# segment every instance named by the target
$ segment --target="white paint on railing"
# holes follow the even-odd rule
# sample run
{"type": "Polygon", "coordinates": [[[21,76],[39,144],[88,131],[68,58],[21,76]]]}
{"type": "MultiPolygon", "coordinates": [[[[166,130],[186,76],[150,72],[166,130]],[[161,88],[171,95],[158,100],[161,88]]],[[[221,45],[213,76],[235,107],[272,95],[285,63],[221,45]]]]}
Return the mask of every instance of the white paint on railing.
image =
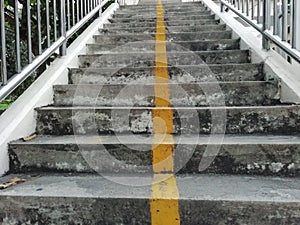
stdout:
{"type": "MultiPolygon", "coordinates": [[[[296,0],[298,1],[295,1],[295,6],[296,10],[294,11],[298,12],[296,14],[296,27],[295,25],[296,31],[295,29],[296,35],[295,33],[296,37],[300,37],[300,1],[296,0]]],[[[300,51],[300,38],[296,38],[296,49],[300,51]]]]}
{"type": "Polygon", "coordinates": [[[93,41],[93,35],[97,34],[100,26],[107,22],[107,20],[119,6],[117,3],[114,3],[103,13],[101,18],[96,19],[70,46],[67,50],[67,56],[56,59],[51,65],[10,107],[10,108],[3,113],[0,117],[0,176],[7,172],[9,168],[8,151],[8,143],[12,141],[29,135],[35,132],[36,121],[35,108],[48,105],[53,102],[53,85],[58,84],[67,84],[68,80],[68,67],[78,67],[78,55],[85,53],[87,43],[93,41]]]}
{"type": "Polygon", "coordinates": [[[241,37],[241,49],[250,49],[251,51],[252,62],[257,63],[264,62],[264,70],[268,77],[272,77],[277,76],[281,81],[281,102],[289,102],[300,103],[300,78],[299,74],[300,68],[300,64],[298,63],[290,64],[283,58],[274,51],[266,51],[261,48],[261,44],[262,38],[261,34],[252,27],[246,27],[236,20],[232,14],[228,13],[221,13],[220,8],[214,1],[210,0],[202,0],[203,3],[208,6],[215,15],[220,19],[222,23],[226,24],[233,32],[233,37],[236,38],[241,37]]]}

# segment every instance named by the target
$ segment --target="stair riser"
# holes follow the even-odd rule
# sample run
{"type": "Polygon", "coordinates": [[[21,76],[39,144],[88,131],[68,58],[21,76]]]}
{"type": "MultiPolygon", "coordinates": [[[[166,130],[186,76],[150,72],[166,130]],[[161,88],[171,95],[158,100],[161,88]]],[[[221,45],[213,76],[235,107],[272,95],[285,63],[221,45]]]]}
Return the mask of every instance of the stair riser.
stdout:
{"type": "MultiPolygon", "coordinates": [[[[210,42],[206,41],[200,42],[202,41],[190,42],[167,42],[166,47],[168,52],[175,51],[185,51],[189,50],[194,51],[201,51],[224,50],[233,50],[240,49],[239,40],[227,39],[227,40],[210,41],[210,42]]],[[[91,44],[87,45],[87,54],[100,54],[104,52],[112,50],[114,52],[118,51],[128,52],[129,47],[132,52],[154,51],[155,47],[155,42],[148,43],[150,42],[142,42],[138,43],[127,44],[129,45],[124,47],[119,45],[91,44]]]]}
{"type": "MultiPolygon", "coordinates": [[[[179,13],[183,15],[185,14],[186,15],[194,12],[200,14],[204,11],[208,11],[209,10],[205,7],[196,7],[191,6],[187,7],[178,7],[164,8],[164,14],[170,14],[179,13]]],[[[145,15],[153,13],[157,13],[157,11],[156,7],[151,8],[150,6],[149,8],[141,9],[132,9],[134,10],[126,9],[119,10],[114,14],[117,15],[115,16],[124,14],[129,15],[134,15],[141,14],[145,15]]]]}
{"type": "MultiPolygon", "coordinates": [[[[260,81],[264,79],[261,66],[254,64],[243,64],[237,65],[209,65],[209,67],[192,66],[187,68],[186,66],[173,67],[169,67],[168,70],[170,82],[175,83],[184,83],[188,81],[192,83],[195,82],[202,82],[214,80],[221,81],[260,81]],[[208,70],[212,72],[207,73],[208,70]]],[[[71,69],[69,75],[69,82],[72,84],[115,84],[140,83],[144,84],[146,81],[154,83],[154,67],[143,67],[141,68],[126,68],[104,69],[71,69]]]]}
{"type": "MultiPolygon", "coordinates": [[[[167,53],[169,65],[197,65],[214,64],[245,63],[249,63],[249,51],[231,50],[233,51],[228,50],[226,51],[214,51],[192,52],[185,53],[179,52],[172,52],[167,53]]],[[[94,67],[108,67],[112,66],[117,67],[134,67],[155,66],[155,54],[151,53],[129,52],[130,46],[129,48],[123,47],[124,51],[128,48],[128,53],[118,53],[99,55],[79,55],[79,65],[81,68],[94,67]]]]}
{"type": "MultiPolygon", "coordinates": [[[[110,198],[82,197],[72,197],[68,198],[54,197],[20,197],[15,196],[11,197],[1,197],[0,200],[3,206],[3,212],[0,219],[12,224],[45,224],[45,222],[53,224],[126,224],[147,225],[151,225],[150,203],[148,198],[142,199],[138,198],[132,199],[122,198],[124,199],[110,198]],[[48,213],[58,211],[60,213],[48,213]],[[16,210],[19,213],[15,214],[16,210]]],[[[205,200],[179,200],[179,208],[181,224],[185,225],[196,224],[204,224],[208,225],[221,224],[232,224],[232,218],[236,218],[237,224],[244,224],[259,225],[264,224],[268,225],[281,224],[298,225],[300,220],[299,213],[300,203],[287,202],[277,203],[261,201],[251,202],[227,201],[213,200],[215,201],[205,200]]]]}
{"type": "MultiPolygon", "coordinates": [[[[180,10],[187,9],[192,8],[190,9],[199,8],[203,8],[205,7],[203,4],[199,3],[177,4],[164,4],[163,2],[163,9],[166,10],[175,9],[180,10]]],[[[155,10],[157,6],[156,2],[153,3],[155,4],[149,5],[132,5],[120,6],[120,10],[117,12],[122,11],[126,11],[124,10],[130,11],[130,10],[134,11],[147,10],[151,9],[155,10]]]]}
{"type": "MultiPolygon", "coordinates": [[[[191,20],[214,19],[215,17],[215,15],[201,15],[197,14],[193,15],[187,14],[189,15],[175,16],[168,16],[164,17],[165,22],[166,21],[177,20],[191,20]]],[[[115,23],[121,22],[125,23],[140,22],[151,22],[156,21],[157,17],[157,16],[150,17],[145,15],[146,16],[141,17],[127,18],[114,18],[109,20],[110,22],[115,23]]]]}
{"type": "MultiPolygon", "coordinates": [[[[204,31],[202,32],[215,31],[223,31],[227,28],[226,27],[225,25],[207,25],[203,26],[192,27],[180,26],[175,26],[167,27],[166,32],[167,34],[174,33],[193,32],[197,32],[204,31]]],[[[135,27],[133,28],[121,28],[113,29],[115,28],[104,29],[100,29],[99,31],[104,34],[118,34],[122,33],[122,34],[141,33],[149,34],[157,32],[156,31],[156,27],[135,27]]]]}
{"type": "MultiPolygon", "coordinates": [[[[122,13],[117,13],[113,15],[112,16],[113,19],[130,19],[134,21],[135,20],[141,18],[152,18],[156,19],[157,17],[157,12],[150,12],[145,15],[145,14],[134,13],[130,14],[122,13]]],[[[214,15],[212,12],[207,10],[208,11],[200,11],[202,12],[196,11],[192,11],[188,13],[184,12],[171,12],[164,14],[164,19],[168,19],[169,18],[178,16],[179,17],[185,17],[189,15],[193,15],[206,16],[214,15]]]]}
{"type": "MultiPolygon", "coordinates": [[[[171,8],[176,8],[193,7],[204,7],[205,5],[200,2],[187,2],[183,4],[182,3],[181,1],[170,1],[168,2],[162,1],[163,6],[164,9],[171,8]]],[[[130,5],[120,6],[121,11],[122,10],[129,9],[135,10],[134,9],[138,10],[142,9],[155,8],[157,7],[157,2],[154,2],[150,1],[154,4],[150,4],[148,1],[146,4],[144,0],[143,2],[139,2],[139,4],[137,5],[130,5]]]]}
{"type": "MultiPolygon", "coordinates": [[[[210,19],[208,20],[179,20],[173,21],[175,20],[170,21],[166,21],[165,24],[166,27],[170,26],[195,26],[210,25],[219,24],[219,21],[217,20],[210,19]]],[[[153,22],[143,22],[125,23],[118,23],[104,24],[104,28],[113,28],[118,29],[116,28],[133,27],[156,27],[156,23],[155,21],[153,22]]]]}
{"type": "MultiPolygon", "coordinates": [[[[202,40],[211,39],[215,40],[226,39],[231,39],[232,35],[232,31],[217,31],[203,32],[204,31],[195,33],[194,32],[166,34],[166,41],[183,41],[202,40]]],[[[105,44],[105,43],[110,44],[125,44],[130,42],[145,41],[149,40],[154,42],[155,38],[155,33],[150,33],[152,34],[144,34],[122,35],[98,35],[94,36],[95,41],[96,43],[105,44]]]]}
{"type": "MultiPolygon", "coordinates": [[[[300,108],[296,107],[266,107],[216,108],[182,108],[174,109],[174,119],[173,134],[181,133],[190,134],[200,133],[201,134],[219,133],[234,134],[294,134],[300,132],[300,127],[296,125],[300,122],[300,108]],[[215,117],[211,121],[211,115],[215,117]],[[226,125],[225,129],[222,128],[226,125]]],[[[153,116],[152,109],[159,113],[163,113],[163,109],[139,108],[101,108],[43,108],[38,110],[37,123],[37,133],[42,134],[56,135],[79,134],[94,134],[127,133],[153,133],[153,116]]]]}
{"type": "MultiPolygon", "coordinates": [[[[81,144],[77,145],[74,139],[74,144],[15,144],[10,145],[11,168],[13,172],[39,172],[43,171],[92,173],[96,172],[101,173],[152,173],[152,144],[133,144],[127,145],[122,143],[118,144],[81,144]],[[113,157],[114,163],[110,157],[113,157]]],[[[203,153],[209,148],[204,144],[192,145],[183,143],[179,145],[175,143],[175,151],[174,156],[176,173],[207,173],[230,174],[280,175],[284,175],[293,176],[300,173],[300,144],[292,144],[288,145],[278,144],[226,144],[218,146],[214,146],[210,145],[209,147],[219,149],[217,157],[212,160],[212,164],[203,171],[199,171],[199,165],[201,160],[210,160],[203,157],[203,153]]]]}
{"type": "MultiPolygon", "coordinates": [[[[210,89],[210,96],[222,96],[225,100],[225,104],[229,106],[260,105],[270,105],[279,102],[279,90],[277,85],[265,83],[243,83],[237,82],[239,83],[210,83],[194,84],[168,85],[170,92],[170,102],[172,106],[209,106],[210,98],[207,98],[204,91],[206,87],[210,89]],[[216,87],[221,87],[218,91],[216,87]]],[[[54,104],[58,106],[113,106],[155,106],[155,100],[154,85],[134,85],[128,84],[126,85],[104,85],[106,86],[88,85],[72,86],[68,85],[58,86],[54,86],[54,104]]]]}

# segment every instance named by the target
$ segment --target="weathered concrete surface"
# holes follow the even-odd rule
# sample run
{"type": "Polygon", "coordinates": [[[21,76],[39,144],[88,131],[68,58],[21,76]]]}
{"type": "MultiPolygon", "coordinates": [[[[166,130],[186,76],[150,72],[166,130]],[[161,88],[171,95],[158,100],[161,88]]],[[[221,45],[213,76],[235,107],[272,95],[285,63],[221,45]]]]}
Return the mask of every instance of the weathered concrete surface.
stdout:
{"type": "MultiPolygon", "coordinates": [[[[121,19],[121,18],[125,19],[126,18],[130,18],[134,19],[143,17],[147,18],[148,17],[156,17],[156,12],[149,12],[146,14],[135,12],[129,13],[125,13],[122,11],[118,11],[111,17],[113,18],[117,18],[121,19]]],[[[177,16],[181,17],[187,15],[187,13],[182,11],[177,11],[179,12],[168,12],[164,15],[166,19],[167,18],[177,16]]],[[[197,10],[190,10],[189,14],[192,15],[196,15],[194,14],[201,15],[212,15],[211,11],[205,10],[204,10],[200,12],[197,10]]]]}
{"type": "MultiPolygon", "coordinates": [[[[170,26],[166,27],[166,32],[167,34],[178,33],[188,32],[213,31],[221,31],[226,29],[226,25],[220,24],[212,25],[207,25],[191,27],[185,26],[170,26]]],[[[138,34],[140,33],[145,34],[152,34],[156,32],[156,27],[134,27],[128,28],[124,27],[112,28],[108,27],[110,28],[101,28],[99,31],[103,34],[125,34],[123,35],[135,33],[138,34]]]]}
{"type": "MultiPolygon", "coordinates": [[[[0,204],[1,208],[0,221],[6,225],[19,224],[45,225],[52,224],[79,224],[83,225],[102,224],[151,224],[149,197],[151,196],[149,186],[138,187],[124,186],[110,181],[99,176],[81,176],[45,175],[14,187],[0,192],[0,204]]],[[[181,196],[179,203],[179,209],[181,217],[181,224],[187,225],[192,224],[205,224],[209,225],[226,224],[276,225],[281,224],[298,225],[300,217],[299,212],[300,202],[299,179],[268,178],[254,177],[228,176],[204,175],[200,176],[176,176],[177,183],[181,196]]],[[[149,183],[152,178],[148,176],[138,176],[132,177],[128,176],[110,177],[116,180],[130,180],[132,185],[137,184],[149,183]]]]}
{"type": "MultiPolygon", "coordinates": [[[[239,107],[181,107],[173,108],[174,112],[174,124],[173,133],[191,134],[193,133],[210,134],[212,127],[211,115],[217,116],[214,121],[219,121],[213,128],[215,133],[224,132],[228,134],[296,134],[300,132],[300,128],[298,124],[300,121],[300,106],[291,106],[261,106],[239,107]],[[223,130],[223,125],[227,126],[223,130]]],[[[123,133],[152,133],[152,120],[153,116],[152,112],[156,108],[146,107],[71,107],[46,107],[37,109],[37,132],[40,134],[53,135],[74,134],[100,134],[123,133]]],[[[164,110],[164,108],[160,108],[156,110],[164,110]]]]}
{"type": "MultiPolygon", "coordinates": [[[[168,66],[169,78],[171,83],[185,83],[203,82],[212,80],[224,82],[243,81],[261,81],[265,80],[262,70],[262,64],[252,64],[227,64],[219,65],[213,64],[201,66],[202,65],[191,65],[187,66],[183,65],[177,66],[168,66]]],[[[137,83],[154,83],[154,67],[120,67],[118,68],[80,68],[82,69],[74,68],[69,70],[69,84],[124,84],[128,83],[132,84],[137,83]]]]}
{"type": "MultiPolygon", "coordinates": [[[[189,32],[166,34],[166,40],[169,41],[183,41],[204,40],[213,39],[217,40],[224,39],[230,39],[232,36],[232,31],[227,30],[229,31],[207,31],[193,32],[189,32]]],[[[95,35],[94,38],[95,38],[95,42],[102,43],[108,43],[110,44],[117,43],[119,44],[140,41],[150,40],[154,41],[155,39],[155,33],[151,33],[147,34],[139,33],[141,34],[125,34],[127,35],[121,34],[99,35],[95,35]]]]}
{"type": "MultiPolygon", "coordinates": [[[[240,63],[248,63],[250,59],[249,50],[228,50],[224,51],[214,50],[212,51],[185,51],[167,52],[168,64],[173,66],[176,65],[196,65],[217,64],[240,63]]],[[[81,68],[92,67],[132,67],[149,66],[154,66],[155,62],[155,51],[140,52],[115,52],[111,52],[106,54],[79,55],[79,65],[81,68]]],[[[127,45],[122,48],[127,50],[127,45]]],[[[116,49],[118,51],[121,49],[116,49]]]]}
{"type": "MultiPolygon", "coordinates": [[[[177,51],[182,51],[183,49],[187,50],[196,51],[202,51],[225,50],[234,50],[239,49],[240,45],[239,46],[240,40],[238,39],[224,39],[220,40],[213,40],[191,41],[174,41],[170,42],[170,41],[166,42],[166,47],[168,52],[177,51]]],[[[87,44],[87,54],[100,54],[112,50],[113,52],[117,51],[124,52],[128,52],[129,48],[133,52],[155,51],[155,41],[142,41],[140,42],[131,43],[128,47],[122,46],[118,49],[119,44],[98,44],[100,43],[92,44],[87,44]]]]}
{"type": "MultiPolygon", "coordinates": [[[[174,14],[178,13],[179,15],[183,15],[187,13],[185,10],[186,10],[190,13],[197,14],[195,13],[202,14],[202,12],[206,12],[210,11],[205,7],[201,7],[189,6],[187,7],[180,7],[164,8],[164,14],[167,15],[174,14]]],[[[122,9],[116,12],[115,15],[116,16],[122,15],[123,14],[130,15],[134,15],[134,14],[138,15],[142,15],[154,13],[155,15],[156,11],[156,7],[150,8],[152,7],[143,7],[145,8],[138,9],[138,8],[133,10],[127,9],[122,9]]]]}
{"type": "MultiPolygon", "coordinates": [[[[279,102],[280,97],[279,88],[276,83],[262,82],[237,82],[215,83],[211,82],[207,83],[203,82],[204,83],[181,84],[171,84],[167,85],[170,90],[170,102],[172,106],[207,106],[210,104],[225,104],[229,106],[258,105],[273,105],[279,102]],[[209,95],[205,90],[210,89],[209,95]],[[224,102],[219,99],[224,97],[224,102]]],[[[95,85],[89,85],[58,85],[54,86],[54,105],[59,106],[128,106],[132,105],[139,106],[155,106],[155,100],[154,85],[136,84],[95,85]]],[[[163,89],[166,85],[160,85],[163,89]]]]}
{"type": "MultiPolygon", "coordinates": [[[[122,22],[123,23],[142,22],[152,22],[156,20],[157,16],[149,16],[143,15],[145,16],[139,16],[128,18],[122,18],[115,17],[111,19],[109,19],[109,22],[114,23],[122,22]]],[[[204,15],[197,13],[193,15],[189,14],[187,15],[183,15],[180,17],[177,15],[170,15],[165,17],[164,19],[165,21],[182,19],[183,20],[188,20],[207,19],[215,19],[215,15],[204,15]]]]}
{"type": "MultiPolygon", "coordinates": [[[[165,6],[165,16],[167,33],[168,71],[170,80],[171,102],[174,107],[174,153],[176,173],[185,175],[176,177],[180,195],[179,204],[181,224],[222,225],[276,225],[283,224],[300,225],[300,181],[298,177],[300,169],[300,106],[280,105],[279,99],[280,81],[263,72],[263,64],[250,64],[250,51],[239,51],[238,40],[232,39],[232,32],[218,22],[209,10],[194,2],[183,7],[176,4],[165,6]],[[208,168],[199,171],[200,160],[210,160],[212,155],[219,146],[220,150],[208,168]],[[199,173],[218,173],[224,176],[204,175],[199,173]],[[296,176],[292,179],[283,179],[279,176],[296,176]],[[219,134],[211,139],[208,135],[212,132],[219,134]],[[270,175],[278,177],[257,177],[253,175],[270,175]],[[227,176],[223,174],[243,174],[243,176],[227,176]],[[214,107],[207,107],[207,98],[214,107]],[[222,132],[226,132],[222,143],[222,132]],[[223,107],[223,103],[231,106],[223,107]]],[[[10,144],[11,169],[16,172],[33,171],[37,174],[47,172],[43,177],[28,178],[28,182],[0,192],[0,223],[11,224],[151,224],[149,202],[151,187],[147,186],[139,188],[125,187],[88,173],[113,173],[119,175],[115,181],[132,185],[150,184],[152,180],[153,117],[168,108],[153,109],[154,53],[156,5],[129,7],[117,13],[100,35],[95,36],[95,44],[89,46],[92,53],[102,53],[97,55],[80,56],[82,68],[70,69],[69,73],[70,83],[86,85],[55,86],[55,104],[60,105],[37,109],[37,137],[29,142],[17,141],[10,144]],[[131,82],[135,84],[128,90],[132,95],[121,94],[119,101],[114,102],[115,96],[131,82]],[[84,176],[51,175],[51,172],[84,172],[84,176]],[[102,84],[105,84],[97,101],[93,102],[93,95],[97,95],[102,84]],[[74,106],[72,101],[75,90],[79,92],[74,106]],[[128,174],[137,173],[134,178],[128,174]]],[[[170,144],[170,139],[162,139],[158,144],[170,144]]],[[[146,3],[151,1],[141,0],[146,3]]]]}
{"type": "MultiPolygon", "coordinates": [[[[11,169],[14,172],[23,172],[27,171],[36,172],[42,171],[79,172],[124,173],[152,173],[152,145],[156,142],[152,136],[138,135],[134,138],[125,135],[117,136],[112,135],[106,136],[99,136],[41,136],[29,142],[17,141],[10,144],[11,169]]],[[[209,142],[209,136],[189,135],[191,136],[181,135],[179,136],[174,136],[175,150],[174,156],[175,164],[175,171],[181,173],[199,173],[248,174],[273,175],[293,175],[300,174],[300,138],[297,136],[236,136],[226,135],[219,147],[219,151],[216,157],[208,168],[203,171],[199,171],[199,164],[201,160],[205,159],[204,153],[208,146],[214,146],[215,144],[209,142]]],[[[162,141],[158,144],[167,144],[167,141],[162,141]]],[[[222,136],[218,137],[221,141],[222,136]]]]}
{"type": "MultiPolygon", "coordinates": [[[[211,19],[193,20],[182,20],[179,18],[180,19],[176,20],[165,21],[165,25],[168,26],[195,26],[208,25],[219,24],[219,21],[217,20],[211,19]]],[[[156,22],[154,21],[152,22],[147,22],[121,23],[116,23],[104,24],[104,28],[111,27],[111,28],[128,27],[156,27],[156,22]]]]}

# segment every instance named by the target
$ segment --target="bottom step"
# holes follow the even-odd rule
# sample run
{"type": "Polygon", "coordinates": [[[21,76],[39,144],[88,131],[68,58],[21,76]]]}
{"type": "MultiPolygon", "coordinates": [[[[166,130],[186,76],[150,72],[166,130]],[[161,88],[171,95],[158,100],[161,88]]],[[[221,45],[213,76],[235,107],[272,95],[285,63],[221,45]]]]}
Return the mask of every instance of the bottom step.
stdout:
{"type": "MultiPolygon", "coordinates": [[[[81,176],[73,175],[57,175],[45,175],[35,178],[28,178],[28,182],[0,191],[0,224],[7,224],[111,224],[151,224],[150,202],[151,188],[150,184],[152,180],[151,176],[145,177],[111,176],[103,177],[92,175],[81,176]],[[121,185],[125,182],[129,183],[133,186],[121,185]],[[134,187],[135,184],[145,186],[134,187]]],[[[179,202],[179,209],[181,224],[199,224],[204,225],[226,224],[277,225],[281,224],[300,225],[300,179],[239,176],[195,175],[176,177],[180,197],[179,202]]]]}

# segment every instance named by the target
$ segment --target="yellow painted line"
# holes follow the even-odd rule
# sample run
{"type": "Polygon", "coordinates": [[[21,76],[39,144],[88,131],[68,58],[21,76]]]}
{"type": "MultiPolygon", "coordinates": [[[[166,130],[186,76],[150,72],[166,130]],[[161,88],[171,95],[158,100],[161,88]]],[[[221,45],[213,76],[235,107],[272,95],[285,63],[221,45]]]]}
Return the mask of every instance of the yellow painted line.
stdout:
{"type": "Polygon", "coordinates": [[[102,142],[105,140],[102,138],[94,138],[96,139],[91,139],[90,142],[95,142],[93,143],[102,142]]]}
{"type": "Polygon", "coordinates": [[[155,54],[155,84],[154,88],[155,98],[155,107],[152,111],[153,117],[153,123],[154,137],[152,147],[152,162],[154,174],[152,185],[152,195],[150,199],[151,220],[153,225],[179,225],[180,221],[179,208],[178,204],[179,194],[174,173],[174,142],[172,134],[173,132],[173,110],[170,106],[170,98],[169,81],[166,42],[166,31],[164,19],[163,5],[162,5],[161,0],[158,0],[157,9],[156,35],[155,54]]]}

